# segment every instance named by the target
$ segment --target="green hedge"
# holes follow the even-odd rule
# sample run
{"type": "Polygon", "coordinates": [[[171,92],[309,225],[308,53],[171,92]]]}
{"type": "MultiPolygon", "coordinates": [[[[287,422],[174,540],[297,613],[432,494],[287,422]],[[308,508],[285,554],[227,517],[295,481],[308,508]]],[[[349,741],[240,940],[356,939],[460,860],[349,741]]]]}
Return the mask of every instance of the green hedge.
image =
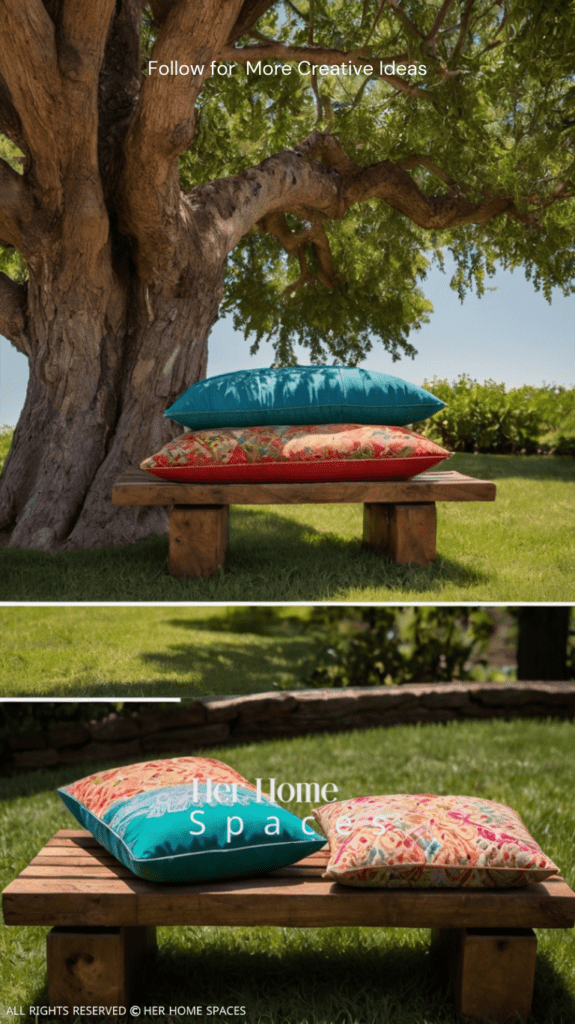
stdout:
{"type": "Polygon", "coordinates": [[[422,385],[446,403],[446,408],[430,419],[414,424],[414,429],[452,451],[504,454],[575,454],[575,390],[553,385],[542,385],[539,389],[527,386],[506,390],[506,386],[489,379],[481,383],[464,374],[453,381],[435,377],[422,385]]]}

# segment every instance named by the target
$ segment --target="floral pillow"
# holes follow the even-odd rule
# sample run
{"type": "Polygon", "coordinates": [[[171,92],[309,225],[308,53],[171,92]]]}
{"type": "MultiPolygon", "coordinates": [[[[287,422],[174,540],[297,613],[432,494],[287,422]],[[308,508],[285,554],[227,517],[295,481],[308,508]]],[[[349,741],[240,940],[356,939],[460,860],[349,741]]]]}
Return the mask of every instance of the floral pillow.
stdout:
{"type": "Polygon", "coordinates": [[[143,763],[97,773],[58,790],[66,806],[81,824],[90,830],[96,839],[134,874],[147,880],[161,882],[202,882],[272,871],[291,864],[325,845],[325,840],[308,824],[261,793],[238,773],[221,762],[207,758],[185,757],[143,763]]]}
{"type": "Polygon", "coordinates": [[[325,876],[345,885],[361,887],[468,887],[472,888],[515,887],[542,880],[559,870],[543,852],[524,826],[518,814],[505,805],[476,797],[397,794],[363,797],[328,804],[312,812],[329,841],[330,855],[325,876]]]}
{"type": "Polygon", "coordinates": [[[141,462],[141,468],[165,479],[192,482],[239,482],[328,481],[401,479],[415,475],[447,458],[450,454],[433,442],[403,427],[395,426],[348,424],[329,425],[232,427],[183,434],[164,446],[161,451],[141,462]]]}

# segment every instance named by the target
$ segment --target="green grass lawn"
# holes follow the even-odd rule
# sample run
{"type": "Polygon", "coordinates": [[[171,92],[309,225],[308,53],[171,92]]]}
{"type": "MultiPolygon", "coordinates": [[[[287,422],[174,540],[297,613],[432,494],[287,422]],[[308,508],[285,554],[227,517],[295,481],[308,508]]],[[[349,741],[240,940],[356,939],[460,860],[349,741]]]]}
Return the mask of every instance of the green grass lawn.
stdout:
{"type": "Polygon", "coordinates": [[[228,564],[225,574],[193,581],[177,580],[167,575],[167,537],[156,536],[127,547],[49,554],[0,547],[0,601],[134,601],[189,602],[320,601],[571,602],[575,575],[575,458],[483,455],[455,455],[447,466],[476,477],[496,480],[498,492],[495,503],[438,503],[438,560],[432,567],[396,566],[388,560],[361,548],[362,505],[237,506],[232,509],[228,564]]]}
{"type": "MultiPolygon", "coordinates": [[[[141,1006],[246,1006],[245,1024],[457,1024],[449,988],[438,979],[428,954],[429,932],[415,929],[327,929],[176,927],[159,929],[159,956],[141,994],[141,1006]]],[[[471,722],[409,726],[215,749],[205,753],[228,762],[249,779],[275,777],[287,782],[312,781],[336,783],[339,798],[387,792],[431,792],[479,795],[515,806],[537,841],[560,868],[571,886],[575,886],[575,722],[525,720],[518,722],[471,722]]],[[[0,783],[0,867],[2,886],[8,884],[58,828],[76,825],[55,794],[55,788],[85,774],[78,766],[58,770],[29,773],[0,783]]],[[[541,930],[539,940],[532,1024],[572,1024],[575,1019],[575,934],[570,930],[541,930]]],[[[0,932],[0,1016],[10,1007],[46,1006],[44,928],[3,928],[0,932]]],[[[290,804],[289,809],[302,815],[309,813],[309,806],[290,804]]]]}
{"type": "Polygon", "coordinates": [[[308,664],[314,650],[314,640],[303,635],[308,609],[277,609],[279,617],[272,622],[264,609],[213,608],[158,607],[1,607],[0,696],[88,697],[177,696],[188,697],[289,689],[302,685],[302,663],[308,664]]]}

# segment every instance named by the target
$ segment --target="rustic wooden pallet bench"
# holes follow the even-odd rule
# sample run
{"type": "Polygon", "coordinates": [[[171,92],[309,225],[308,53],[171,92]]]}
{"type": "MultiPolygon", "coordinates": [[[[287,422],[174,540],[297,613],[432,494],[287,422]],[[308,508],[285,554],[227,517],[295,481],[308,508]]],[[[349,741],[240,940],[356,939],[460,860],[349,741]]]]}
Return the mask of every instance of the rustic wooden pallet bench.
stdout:
{"type": "Polygon", "coordinates": [[[235,504],[359,503],[364,504],[363,543],[390,558],[397,564],[430,565],[436,558],[436,501],[491,501],[495,499],[495,483],[469,477],[454,471],[427,472],[406,480],[302,483],[216,484],[194,484],[165,481],[139,469],[131,469],[118,480],[112,489],[112,502],[117,505],[170,505],[168,571],[172,576],[193,578],[216,574],[225,564],[229,532],[229,507],[235,504]]]}
{"type": "Polygon", "coordinates": [[[320,877],[328,857],[325,849],[284,870],[248,879],[198,885],[162,885],[137,879],[84,830],[60,830],[3,893],[3,908],[6,925],[51,925],[47,938],[48,993],[52,1007],[112,1007],[138,1005],[138,985],[145,970],[146,954],[154,948],[156,925],[280,926],[295,927],[349,926],[430,928],[439,953],[453,965],[455,999],[460,1012],[474,1020],[502,1023],[529,1017],[535,969],[536,939],[533,928],[572,928],[575,922],[575,895],[560,876],[517,890],[367,890],[346,888],[320,877]]]}

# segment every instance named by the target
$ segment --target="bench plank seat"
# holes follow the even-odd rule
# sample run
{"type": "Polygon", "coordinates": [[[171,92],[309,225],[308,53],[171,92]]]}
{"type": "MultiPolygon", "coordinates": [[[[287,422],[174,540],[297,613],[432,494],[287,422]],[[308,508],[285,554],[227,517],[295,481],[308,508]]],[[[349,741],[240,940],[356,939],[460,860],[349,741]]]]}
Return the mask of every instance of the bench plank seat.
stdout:
{"type": "Polygon", "coordinates": [[[219,484],[185,483],[163,480],[137,468],[132,468],[122,475],[112,488],[112,503],[123,506],[162,505],[170,507],[168,571],[171,575],[191,578],[216,574],[225,563],[229,534],[229,507],[235,504],[249,504],[364,503],[363,544],[391,558],[397,564],[431,564],[436,559],[436,501],[494,501],[496,493],[496,484],[451,471],[426,472],[405,480],[299,483],[241,483],[219,484]]]}
{"type": "Polygon", "coordinates": [[[132,468],[123,474],[113,486],[112,501],[118,505],[157,504],[169,506],[174,504],[178,505],[344,503],[382,502],[387,503],[446,501],[494,501],[496,492],[494,482],[473,478],[454,471],[431,471],[403,480],[297,483],[241,483],[219,484],[186,483],[162,480],[143,470],[132,468]]]}
{"type": "Polygon", "coordinates": [[[85,830],[60,830],[3,892],[3,912],[6,925],[48,925],[47,954],[49,1002],[53,1006],[129,1006],[137,993],[149,953],[153,952],[156,925],[196,925],[317,927],[332,926],[420,927],[432,929],[432,944],[442,961],[451,964],[457,1010],[474,1020],[503,1024],[529,1015],[535,969],[536,938],[531,928],[572,928],[575,922],[575,895],[560,876],[515,890],[388,890],[347,888],[321,877],[327,860],[327,847],[294,865],[266,875],[198,885],[149,883],[132,875],[85,830]]]}
{"type": "Polygon", "coordinates": [[[327,850],[318,852],[295,865],[267,875],[199,885],[161,885],[139,879],[100,846],[90,833],[82,830],[63,830],[58,833],[2,893],[5,924],[33,925],[72,925],[82,923],[88,910],[91,923],[103,926],[180,925],[258,925],[303,926],[362,925],[436,928],[465,927],[530,927],[557,928],[572,927],[575,921],[575,895],[558,875],[541,883],[514,890],[479,890],[351,889],[320,877],[327,861],[327,850]]]}

